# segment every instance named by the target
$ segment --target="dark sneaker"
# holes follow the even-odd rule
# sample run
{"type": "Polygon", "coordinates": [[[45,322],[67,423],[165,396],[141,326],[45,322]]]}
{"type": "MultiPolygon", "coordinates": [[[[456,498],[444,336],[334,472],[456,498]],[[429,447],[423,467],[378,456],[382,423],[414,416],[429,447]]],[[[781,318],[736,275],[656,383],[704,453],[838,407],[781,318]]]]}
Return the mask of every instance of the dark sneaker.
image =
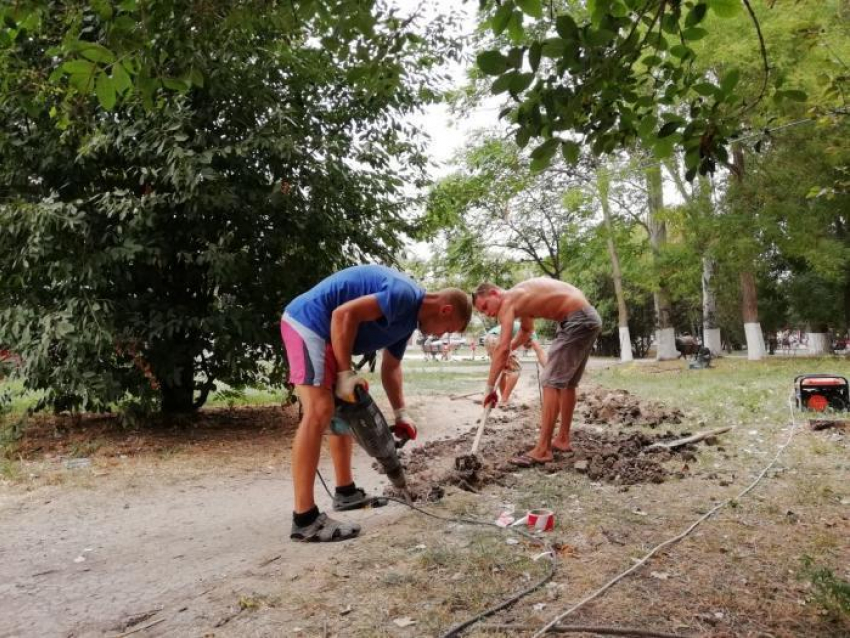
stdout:
{"type": "Polygon", "coordinates": [[[346,496],[336,493],[333,497],[333,509],[336,511],[345,511],[366,508],[372,508],[385,506],[388,502],[388,498],[373,496],[367,496],[365,492],[362,488],[357,488],[353,494],[346,496]]]}

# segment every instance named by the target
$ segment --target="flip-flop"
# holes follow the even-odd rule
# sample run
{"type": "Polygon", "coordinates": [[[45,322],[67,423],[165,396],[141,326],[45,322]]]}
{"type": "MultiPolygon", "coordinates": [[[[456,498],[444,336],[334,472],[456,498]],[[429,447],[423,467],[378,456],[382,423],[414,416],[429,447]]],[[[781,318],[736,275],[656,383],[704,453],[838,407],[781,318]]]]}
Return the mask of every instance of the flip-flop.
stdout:
{"type": "Polygon", "coordinates": [[[540,465],[544,465],[549,461],[541,461],[525,453],[521,453],[509,459],[508,463],[521,468],[529,468],[540,465]]]}

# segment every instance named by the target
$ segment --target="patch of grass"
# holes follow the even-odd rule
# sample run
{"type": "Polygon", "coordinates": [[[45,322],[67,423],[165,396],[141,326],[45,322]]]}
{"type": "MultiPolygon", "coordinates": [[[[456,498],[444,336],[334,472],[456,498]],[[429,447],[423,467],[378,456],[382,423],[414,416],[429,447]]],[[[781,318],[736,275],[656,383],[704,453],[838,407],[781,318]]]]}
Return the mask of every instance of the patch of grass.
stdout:
{"type": "Polygon", "coordinates": [[[844,618],[850,618],[850,582],[839,577],[827,566],[815,564],[813,557],[806,555],[801,558],[802,567],[800,573],[800,579],[808,581],[812,589],[812,600],[830,615],[837,619],[844,618]]]}
{"type": "Polygon", "coordinates": [[[87,458],[93,456],[104,445],[104,441],[101,439],[93,439],[77,442],[71,445],[67,455],[73,458],[87,458]]]}
{"type": "Polygon", "coordinates": [[[26,430],[27,420],[25,416],[12,419],[0,420],[0,458],[10,459],[14,457],[19,453],[21,441],[26,430]]]}
{"type": "Polygon", "coordinates": [[[158,458],[163,461],[168,460],[173,458],[183,451],[183,445],[173,445],[171,446],[164,447],[157,451],[158,458]]]}
{"type": "Polygon", "coordinates": [[[22,470],[20,461],[17,461],[5,458],[0,458],[0,477],[9,481],[18,481],[22,475],[22,470]]]}
{"type": "MultiPolygon", "coordinates": [[[[413,371],[404,371],[404,377],[405,393],[409,395],[437,395],[460,394],[478,389],[486,382],[486,371],[482,369],[482,372],[468,372],[456,373],[448,371],[436,371],[431,372],[413,371]]],[[[372,379],[368,376],[370,384],[370,392],[376,397],[383,397],[384,393],[379,378],[374,374],[372,379]]]]}
{"type": "Polygon", "coordinates": [[[277,607],[280,603],[280,599],[277,597],[272,597],[256,593],[248,595],[241,595],[238,600],[238,605],[240,610],[255,611],[263,607],[277,607]]]}
{"type": "Polygon", "coordinates": [[[210,395],[205,407],[226,407],[230,409],[237,407],[271,405],[281,404],[286,399],[286,391],[265,387],[251,388],[253,387],[234,388],[222,383],[218,383],[216,392],[210,395]]]}
{"type": "Polygon", "coordinates": [[[445,568],[459,564],[461,557],[456,549],[446,546],[438,546],[428,548],[422,552],[418,560],[420,567],[428,571],[445,568]]]}
{"type": "Polygon", "coordinates": [[[712,362],[714,367],[706,370],[686,370],[682,361],[653,364],[641,363],[613,366],[606,369],[593,371],[590,379],[605,385],[626,389],[639,395],[661,401],[684,410],[697,409],[703,412],[707,421],[727,425],[731,422],[747,421],[755,417],[781,425],[789,419],[788,399],[792,392],[794,377],[804,373],[828,372],[850,377],[850,360],[836,357],[784,359],[766,359],[759,361],[725,357],[712,362]],[[670,374],[651,374],[656,368],[661,371],[669,370],[670,374]]]}
{"type": "Polygon", "coordinates": [[[42,396],[42,393],[26,391],[23,382],[17,379],[7,377],[0,379],[0,419],[5,418],[18,418],[27,412],[27,410],[34,407],[42,396]]]}

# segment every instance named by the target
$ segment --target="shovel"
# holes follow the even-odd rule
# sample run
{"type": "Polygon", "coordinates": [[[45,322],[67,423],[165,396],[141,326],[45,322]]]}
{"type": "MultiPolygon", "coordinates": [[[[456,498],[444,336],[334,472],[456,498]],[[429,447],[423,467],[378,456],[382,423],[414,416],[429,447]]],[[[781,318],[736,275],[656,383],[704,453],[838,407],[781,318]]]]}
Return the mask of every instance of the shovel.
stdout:
{"type": "MultiPolygon", "coordinates": [[[[473,473],[481,468],[481,463],[477,456],[477,453],[486,423],[490,413],[494,406],[489,403],[484,409],[483,413],[479,421],[479,425],[469,454],[456,457],[455,462],[455,469],[461,472],[469,473],[473,473]]],[[[500,372],[495,381],[494,387],[498,387],[503,372],[500,372]]]]}

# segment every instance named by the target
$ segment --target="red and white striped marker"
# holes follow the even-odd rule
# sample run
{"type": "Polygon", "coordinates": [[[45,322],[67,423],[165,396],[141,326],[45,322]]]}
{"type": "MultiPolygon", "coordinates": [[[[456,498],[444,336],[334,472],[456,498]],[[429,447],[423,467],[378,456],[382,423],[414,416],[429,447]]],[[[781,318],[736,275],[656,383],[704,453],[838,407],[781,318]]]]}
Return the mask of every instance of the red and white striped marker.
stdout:
{"type": "Polygon", "coordinates": [[[541,531],[551,531],[554,527],[554,514],[552,510],[542,508],[529,511],[527,518],[527,523],[529,528],[541,531]]]}

